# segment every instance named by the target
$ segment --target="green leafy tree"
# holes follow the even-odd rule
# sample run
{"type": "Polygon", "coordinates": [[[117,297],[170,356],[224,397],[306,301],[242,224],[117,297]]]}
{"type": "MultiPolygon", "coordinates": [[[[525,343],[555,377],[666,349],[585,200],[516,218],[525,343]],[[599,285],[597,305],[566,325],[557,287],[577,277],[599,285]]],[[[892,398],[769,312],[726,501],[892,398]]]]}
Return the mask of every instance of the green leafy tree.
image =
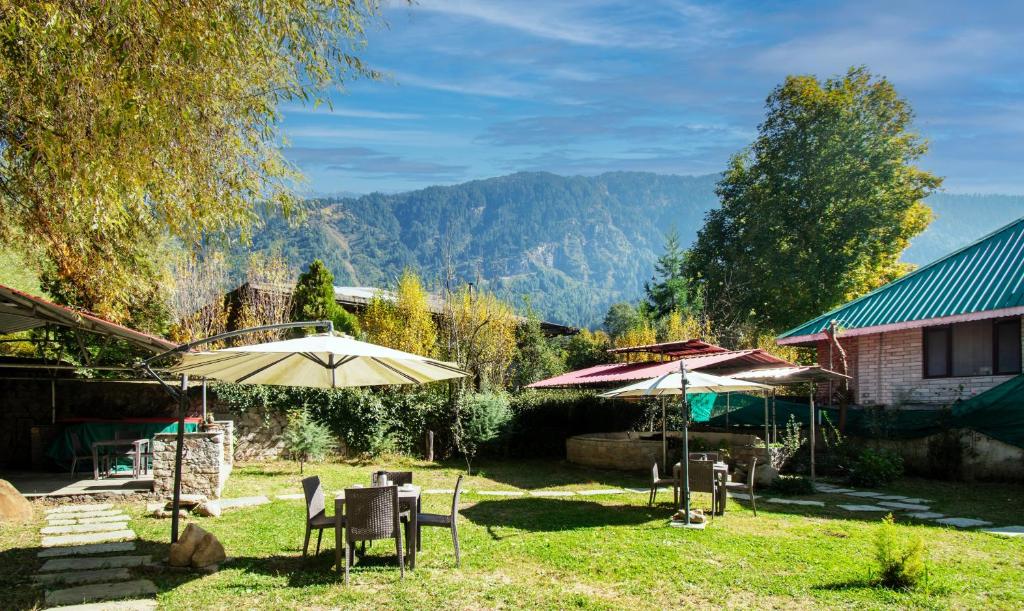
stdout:
{"type": "Polygon", "coordinates": [[[587,329],[583,329],[578,333],[572,336],[564,342],[565,362],[568,369],[574,370],[613,361],[607,351],[611,346],[610,338],[606,333],[600,330],[593,332],[587,329]]]}
{"type": "Polygon", "coordinates": [[[706,303],[719,329],[752,319],[763,329],[785,329],[882,285],[909,270],[898,258],[911,239],[925,229],[932,215],[922,200],[941,185],[941,179],[913,165],[927,152],[927,143],[911,130],[912,110],[887,79],[874,77],[865,68],[854,68],[841,77],[820,81],[812,76],[789,76],[767,99],[767,114],[752,147],[734,156],[717,189],[722,207],[710,212],[686,263],[690,279],[704,286],[706,303]]]}
{"type": "Polygon", "coordinates": [[[319,259],[315,259],[310,265],[307,271],[301,274],[293,291],[291,317],[292,321],[307,321],[332,320],[335,331],[357,336],[359,332],[358,318],[338,305],[335,299],[333,284],[333,275],[319,259]]]}
{"type": "Polygon", "coordinates": [[[565,369],[565,363],[562,354],[544,334],[538,316],[531,308],[528,312],[527,318],[519,327],[517,331],[517,340],[518,350],[512,364],[512,387],[521,389],[530,383],[562,373],[565,369]]]}
{"type": "Polygon", "coordinates": [[[680,246],[678,232],[673,228],[666,236],[664,251],[655,264],[655,277],[650,281],[645,283],[645,293],[653,315],[657,320],[673,312],[688,310],[690,305],[690,283],[685,273],[687,254],[680,246]]]}
{"type": "Polygon", "coordinates": [[[322,460],[326,454],[337,446],[336,440],[327,426],[313,419],[305,409],[292,409],[287,414],[287,424],[282,435],[282,441],[284,448],[291,457],[300,463],[300,474],[304,472],[304,462],[322,460]]]}
{"type": "Polygon", "coordinates": [[[643,315],[636,306],[625,302],[620,302],[611,305],[606,314],[603,321],[603,326],[612,341],[616,340],[632,329],[639,327],[644,321],[643,315]]]}
{"type": "Polygon", "coordinates": [[[157,282],[137,272],[157,241],[169,234],[191,247],[248,228],[257,218],[257,204],[288,211],[296,204],[292,189],[297,173],[279,148],[279,103],[328,100],[330,86],[360,75],[375,76],[354,54],[365,25],[377,17],[377,0],[267,0],[259,2],[154,0],[145,2],[70,0],[59,2],[8,0],[0,2],[0,216],[0,239],[43,261],[66,299],[117,321],[127,321],[142,281],[157,282]]]}
{"type": "Polygon", "coordinates": [[[455,438],[459,449],[467,462],[467,471],[471,473],[472,462],[481,446],[498,438],[512,418],[509,397],[503,393],[486,392],[465,395],[461,395],[461,405],[456,422],[455,438]]]}

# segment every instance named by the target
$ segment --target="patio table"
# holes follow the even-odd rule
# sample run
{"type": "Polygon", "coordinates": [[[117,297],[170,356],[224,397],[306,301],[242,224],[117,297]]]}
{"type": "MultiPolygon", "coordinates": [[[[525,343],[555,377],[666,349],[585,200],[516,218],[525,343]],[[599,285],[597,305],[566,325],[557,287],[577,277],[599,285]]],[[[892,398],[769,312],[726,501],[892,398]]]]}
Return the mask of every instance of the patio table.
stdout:
{"type": "MultiPolygon", "coordinates": [[[[421,497],[421,490],[420,486],[398,486],[399,506],[401,511],[409,510],[410,518],[410,535],[405,545],[410,569],[415,569],[416,552],[417,512],[421,497]]],[[[341,551],[343,542],[342,531],[344,526],[341,519],[344,515],[344,490],[335,495],[335,515],[336,523],[335,527],[336,549],[341,551]]]]}
{"type": "MultiPolygon", "coordinates": [[[[713,468],[714,476],[718,484],[719,493],[714,495],[713,502],[713,510],[716,515],[723,515],[726,503],[725,484],[729,480],[728,469],[728,464],[724,462],[715,462],[713,468]]],[[[681,462],[676,462],[673,468],[674,479],[678,482],[680,478],[681,462]]]]}
{"type": "Polygon", "coordinates": [[[94,467],[94,480],[99,480],[99,469],[98,456],[100,448],[119,447],[125,447],[132,446],[134,450],[133,469],[136,475],[138,474],[140,463],[143,453],[142,448],[149,444],[149,439],[142,438],[140,439],[115,439],[95,441],[91,445],[93,465],[94,467]]]}

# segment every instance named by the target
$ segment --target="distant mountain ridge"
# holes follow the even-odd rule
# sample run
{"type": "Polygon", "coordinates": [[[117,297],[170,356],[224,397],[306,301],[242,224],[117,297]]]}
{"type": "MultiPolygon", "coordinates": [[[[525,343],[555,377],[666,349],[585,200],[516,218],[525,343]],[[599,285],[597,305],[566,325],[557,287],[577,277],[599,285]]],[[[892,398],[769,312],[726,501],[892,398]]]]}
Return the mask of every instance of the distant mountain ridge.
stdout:
{"type": "MultiPolygon", "coordinates": [[[[714,191],[719,175],[684,176],[618,171],[594,176],[562,176],[541,172],[522,172],[511,175],[396,194],[370,194],[355,198],[334,198],[311,201],[307,217],[296,226],[274,217],[254,238],[254,249],[279,250],[296,269],[318,256],[334,271],[337,285],[390,286],[405,267],[416,268],[429,284],[440,285],[450,268],[456,280],[476,282],[522,307],[524,295],[543,318],[564,324],[597,326],[611,302],[638,299],[653,271],[653,263],[663,247],[665,233],[675,226],[684,244],[690,243],[703,223],[705,213],[718,204],[714,191]]],[[[937,214],[932,226],[916,239],[903,258],[923,264],[1024,214],[1024,196],[936,194],[927,200],[937,214]]]]}

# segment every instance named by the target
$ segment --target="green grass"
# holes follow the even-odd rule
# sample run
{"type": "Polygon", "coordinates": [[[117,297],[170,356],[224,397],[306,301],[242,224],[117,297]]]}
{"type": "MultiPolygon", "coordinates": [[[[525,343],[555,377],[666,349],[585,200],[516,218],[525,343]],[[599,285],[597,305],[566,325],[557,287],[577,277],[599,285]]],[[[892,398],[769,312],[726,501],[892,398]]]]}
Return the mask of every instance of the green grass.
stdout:
{"type": "MultiPolygon", "coordinates": [[[[281,501],[195,521],[221,538],[231,559],[214,575],[153,572],[150,576],[159,586],[161,608],[589,608],[677,608],[689,606],[747,608],[892,608],[1021,608],[1024,604],[1024,541],[900,520],[900,531],[919,534],[927,543],[928,583],[910,592],[895,592],[871,586],[873,539],[880,517],[846,513],[833,506],[845,497],[817,495],[832,507],[816,508],[761,505],[756,519],[745,505],[734,503],[703,532],[666,528],[671,496],[663,494],[654,508],[647,508],[645,494],[552,498],[506,498],[475,495],[477,489],[544,488],[578,489],[645,485],[642,476],[578,468],[556,461],[481,462],[479,474],[468,479],[460,519],[463,567],[455,569],[449,535],[441,529],[426,529],[417,569],[400,582],[395,561],[379,543],[353,571],[351,586],[345,587],[331,570],[334,540],[326,541],[319,558],[301,559],[304,512],[302,501],[281,501]]],[[[931,499],[936,510],[955,515],[988,518],[1000,524],[1021,523],[1022,486],[930,482],[906,479],[886,491],[931,499]]],[[[28,587],[28,577],[38,564],[34,554],[39,524],[0,529],[0,588],[14,595],[13,608],[37,603],[41,593],[28,587]]],[[[460,466],[438,466],[394,457],[386,461],[309,464],[306,472],[320,475],[329,491],[368,481],[370,472],[378,466],[413,469],[422,487],[451,488],[460,466]]],[[[270,462],[237,467],[225,491],[227,496],[300,492],[298,469],[293,463],[270,462]]],[[[170,521],[141,517],[142,505],[127,506],[145,551],[164,558],[170,521]]],[[[425,511],[444,512],[450,496],[424,496],[425,511]]],[[[709,499],[697,494],[697,506],[706,505],[709,499]]]]}

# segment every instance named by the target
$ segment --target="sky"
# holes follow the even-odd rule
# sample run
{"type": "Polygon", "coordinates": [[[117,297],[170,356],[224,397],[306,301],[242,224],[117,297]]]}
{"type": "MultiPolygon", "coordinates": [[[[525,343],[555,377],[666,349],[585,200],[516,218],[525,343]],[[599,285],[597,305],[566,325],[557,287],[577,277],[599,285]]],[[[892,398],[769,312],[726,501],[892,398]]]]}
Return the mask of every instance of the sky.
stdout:
{"type": "Polygon", "coordinates": [[[914,129],[930,142],[930,151],[919,165],[943,177],[949,193],[1024,193],[1024,2],[872,2],[634,0],[617,2],[598,0],[499,1],[420,0],[415,4],[389,3],[358,54],[385,78],[354,80],[329,93],[333,108],[291,105],[282,108],[286,156],[301,168],[308,179],[305,189],[314,194],[393,192],[528,171],[589,175],[618,170],[698,175],[723,171],[730,156],[754,140],[768,94],[789,74],[840,75],[856,64],[890,80],[916,111],[914,129]]]}

